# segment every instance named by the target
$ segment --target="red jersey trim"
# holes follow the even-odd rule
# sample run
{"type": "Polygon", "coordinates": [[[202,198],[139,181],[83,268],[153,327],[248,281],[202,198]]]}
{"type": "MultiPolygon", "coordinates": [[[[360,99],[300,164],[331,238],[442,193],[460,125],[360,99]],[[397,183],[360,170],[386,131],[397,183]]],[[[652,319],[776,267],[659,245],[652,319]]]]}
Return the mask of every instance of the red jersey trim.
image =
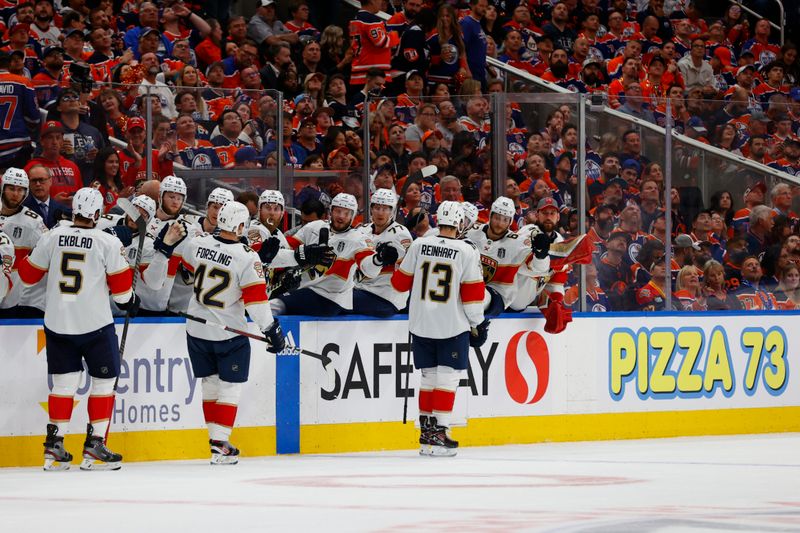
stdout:
{"type": "Polygon", "coordinates": [[[485,293],[485,285],[483,281],[477,281],[473,282],[464,282],[460,284],[460,292],[462,303],[465,304],[483,302],[485,293]]]}

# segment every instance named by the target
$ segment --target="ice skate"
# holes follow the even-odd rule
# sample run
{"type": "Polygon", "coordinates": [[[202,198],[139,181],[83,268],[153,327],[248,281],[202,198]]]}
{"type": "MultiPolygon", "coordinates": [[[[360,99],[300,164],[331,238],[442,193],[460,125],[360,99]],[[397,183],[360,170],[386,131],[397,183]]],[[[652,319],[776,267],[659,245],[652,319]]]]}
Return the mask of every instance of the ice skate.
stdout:
{"type": "Polygon", "coordinates": [[[431,427],[429,423],[429,416],[420,415],[420,434],[419,441],[420,447],[419,454],[425,456],[432,455],[430,436],[431,431],[431,427]]]}
{"type": "Polygon", "coordinates": [[[91,424],[87,424],[87,437],[84,445],[83,460],[80,466],[80,470],[117,470],[121,468],[122,455],[111,451],[106,446],[103,437],[93,435],[93,428],[91,424]]]}
{"type": "Polygon", "coordinates": [[[458,442],[450,438],[448,434],[448,427],[437,425],[435,416],[429,419],[430,429],[429,437],[431,452],[431,456],[454,456],[457,454],[458,442]]]}
{"type": "Polygon", "coordinates": [[[63,437],[58,435],[58,427],[54,424],[47,424],[47,435],[44,444],[44,471],[64,471],[69,469],[73,456],[64,449],[63,441],[63,437]]]}
{"type": "Polygon", "coordinates": [[[238,464],[239,454],[239,450],[227,441],[211,440],[209,441],[211,448],[211,459],[210,463],[213,465],[233,465],[238,464]]]}

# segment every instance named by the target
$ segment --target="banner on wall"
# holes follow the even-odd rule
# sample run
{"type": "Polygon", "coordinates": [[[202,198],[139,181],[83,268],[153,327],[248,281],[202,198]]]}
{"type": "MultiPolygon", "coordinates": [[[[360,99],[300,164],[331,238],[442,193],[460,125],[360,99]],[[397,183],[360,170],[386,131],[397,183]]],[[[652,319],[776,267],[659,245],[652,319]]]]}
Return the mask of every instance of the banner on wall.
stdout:
{"type": "MultiPolygon", "coordinates": [[[[726,317],[695,315],[626,318],[618,316],[578,318],[560,335],[545,334],[541,317],[502,318],[492,321],[486,345],[470,352],[470,367],[457,394],[455,413],[463,420],[470,418],[767,407],[800,405],[800,387],[792,369],[800,349],[798,335],[792,336],[793,315],[734,315],[726,317]]],[[[416,389],[420,373],[412,372],[408,391],[405,387],[409,343],[406,321],[399,321],[352,320],[342,321],[300,322],[300,339],[305,348],[322,352],[333,358],[334,372],[326,374],[315,361],[302,360],[300,424],[396,421],[401,418],[404,394],[409,394],[410,418],[416,418],[416,389]]]]}
{"type": "MultiPolygon", "coordinates": [[[[175,323],[168,322],[159,324],[131,323],[118,386],[111,431],[117,432],[203,428],[201,381],[193,376],[186,345],[185,325],[181,322],[175,323]]],[[[52,383],[47,374],[46,351],[43,326],[2,326],[0,330],[0,339],[6,371],[0,377],[0,402],[4,415],[0,419],[0,436],[42,435],[48,420],[47,399],[52,383]]],[[[245,385],[236,426],[275,426],[275,359],[264,352],[264,344],[252,340],[250,381],[245,385]]],[[[68,433],[84,433],[87,422],[86,403],[90,388],[90,376],[83,372],[68,433]]],[[[117,326],[119,336],[123,327],[117,326]]]]}

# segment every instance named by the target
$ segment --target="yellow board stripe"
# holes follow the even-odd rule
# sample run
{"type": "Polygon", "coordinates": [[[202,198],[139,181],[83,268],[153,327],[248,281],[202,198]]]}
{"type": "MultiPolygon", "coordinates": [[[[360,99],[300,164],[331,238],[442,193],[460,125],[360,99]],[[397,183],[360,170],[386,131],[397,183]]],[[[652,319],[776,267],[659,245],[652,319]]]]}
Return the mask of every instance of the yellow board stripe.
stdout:
{"type": "MultiPolygon", "coordinates": [[[[113,433],[113,427],[108,440],[109,448],[123,455],[123,462],[196,459],[210,459],[208,432],[204,429],[142,431],[121,433],[113,433]]],[[[0,449],[5,450],[0,456],[0,467],[42,466],[44,435],[34,436],[0,437],[0,449]]],[[[243,457],[275,455],[276,441],[275,426],[234,428],[231,439],[242,452],[243,457]]],[[[65,447],[74,457],[73,464],[79,464],[82,458],[82,452],[85,435],[70,434],[65,437],[65,447]]]]}
{"type": "MultiPolygon", "coordinates": [[[[527,417],[509,417],[470,419],[467,426],[453,428],[453,437],[463,446],[478,446],[551,442],[655,438],[686,436],[800,432],[800,407],[647,412],[634,413],[558,415],[527,417]]],[[[410,449],[418,447],[418,431],[411,420],[409,424],[389,422],[300,426],[300,445],[302,453],[328,453],[410,449]]]]}
{"type": "MultiPolygon", "coordinates": [[[[464,446],[478,446],[551,442],[657,438],[688,436],[800,432],[800,407],[765,408],[560,415],[471,419],[466,427],[453,428],[453,436],[464,446]]],[[[300,446],[303,453],[329,453],[413,449],[417,447],[418,432],[411,420],[409,424],[389,422],[306,425],[300,426],[300,446]]],[[[109,448],[122,454],[126,462],[209,458],[208,435],[206,429],[146,431],[110,434],[109,448]]],[[[39,466],[43,465],[42,436],[0,437],[0,467],[39,466]]],[[[274,455],[276,447],[275,427],[235,427],[231,439],[246,457],[274,455]]],[[[65,445],[79,463],[84,435],[67,435],[65,445]]]]}

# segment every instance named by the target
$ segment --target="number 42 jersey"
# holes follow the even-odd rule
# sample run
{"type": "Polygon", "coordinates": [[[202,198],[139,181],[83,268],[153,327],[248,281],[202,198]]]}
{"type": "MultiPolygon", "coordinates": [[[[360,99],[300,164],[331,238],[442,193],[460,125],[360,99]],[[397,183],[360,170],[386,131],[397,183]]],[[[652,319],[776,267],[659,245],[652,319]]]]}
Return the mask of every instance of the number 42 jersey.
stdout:
{"type": "Polygon", "coordinates": [[[421,237],[413,242],[391,281],[396,290],[403,292],[410,290],[409,305],[409,332],[418,336],[433,339],[451,338],[469,330],[483,321],[483,302],[485,288],[482,275],[479,253],[472,244],[461,240],[439,236],[421,237]]]}
{"type": "MultiPolygon", "coordinates": [[[[266,293],[266,285],[262,263],[257,253],[247,246],[237,241],[232,241],[207,234],[191,239],[181,261],[194,273],[194,294],[189,303],[188,313],[221,324],[240,330],[247,330],[245,309],[261,331],[267,329],[273,321],[266,293]]],[[[227,340],[238,335],[192,321],[187,321],[187,334],[193,337],[213,341],[227,340]]]]}

